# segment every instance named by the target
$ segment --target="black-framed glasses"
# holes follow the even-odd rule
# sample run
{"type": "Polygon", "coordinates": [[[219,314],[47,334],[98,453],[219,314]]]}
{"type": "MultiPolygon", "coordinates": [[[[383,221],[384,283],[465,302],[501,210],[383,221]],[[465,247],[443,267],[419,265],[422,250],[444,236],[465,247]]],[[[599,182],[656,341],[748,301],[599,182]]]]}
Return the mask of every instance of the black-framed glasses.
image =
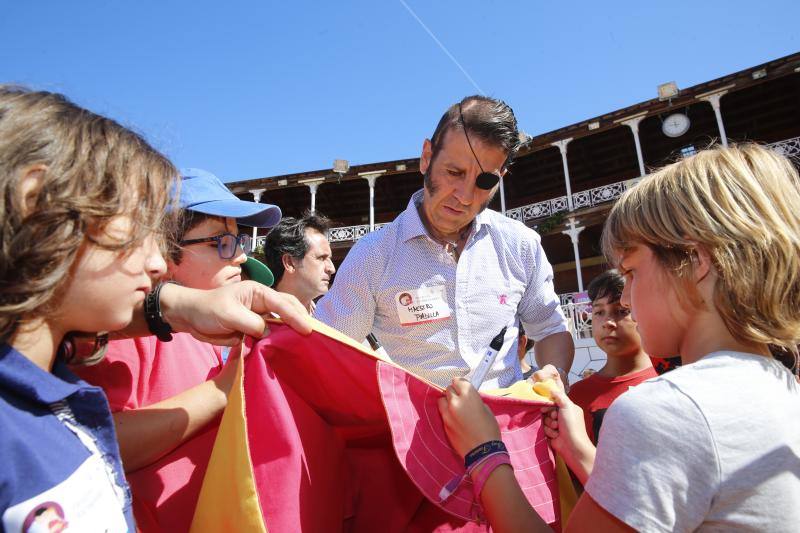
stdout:
{"type": "Polygon", "coordinates": [[[239,246],[248,255],[251,250],[251,235],[243,233],[237,236],[227,232],[215,236],[204,238],[183,240],[178,242],[180,246],[184,246],[203,243],[216,242],[219,256],[222,259],[230,259],[236,256],[239,246]]]}
{"type": "Polygon", "coordinates": [[[459,113],[464,132],[468,145],[480,168],[481,172],[476,179],[476,186],[483,190],[490,190],[499,183],[500,177],[496,174],[484,171],[480,161],[474,151],[468,134],[466,124],[463,116],[462,105],[459,101],[459,113]]]}

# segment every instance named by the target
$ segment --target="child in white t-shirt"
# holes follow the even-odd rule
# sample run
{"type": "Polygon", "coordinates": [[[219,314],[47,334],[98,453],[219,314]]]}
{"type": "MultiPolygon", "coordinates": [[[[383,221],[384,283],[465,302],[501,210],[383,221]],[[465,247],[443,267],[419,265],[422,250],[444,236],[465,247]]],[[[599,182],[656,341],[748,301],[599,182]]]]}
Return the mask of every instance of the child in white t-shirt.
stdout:
{"type": "MultiPolygon", "coordinates": [[[[800,331],[800,194],[797,172],[788,160],[758,145],[707,150],[656,172],[624,194],[611,211],[603,235],[604,252],[627,278],[621,302],[630,306],[639,327],[645,351],[654,356],[681,355],[683,367],[642,384],[617,399],[606,414],[596,450],[586,435],[582,411],[562,393],[555,393],[556,408],[546,415],[545,425],[552,444],[587,488],[571,514],[567,531],[712,531],[738,529],[793,532],[800,522],[800,386],[797,379],[770,355],[770,343],[795,351],[800,331]]],[[[496,423],[468,383],[456,380],[439,406],[454,449],[465,454],[481,443],[499,438],[496,423]]],[[[498,466],[485,483],[480,497],[495,532],[543,528],[543,524],[525,502],[508,465],[498,466]]]]}

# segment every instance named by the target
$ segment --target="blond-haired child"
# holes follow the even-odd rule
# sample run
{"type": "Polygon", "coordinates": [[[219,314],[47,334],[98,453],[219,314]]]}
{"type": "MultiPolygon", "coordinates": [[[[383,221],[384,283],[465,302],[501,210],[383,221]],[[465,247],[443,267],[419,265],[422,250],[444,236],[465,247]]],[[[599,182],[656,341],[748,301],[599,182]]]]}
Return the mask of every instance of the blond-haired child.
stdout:
{"type": "MultiPolygon", "coordinates": [[[[800,195],[797,172],[788,160],[756,144],[707,150],[654,173],[624,195],[612,209],[604,231],[603,250],[627,278],[621,302],[631,306],[646,352],[658,356],[680,354],[684,366],[640,385],[617,399],[607,412],[596,450],[587,437],[581,411],[561,393],[555,394],[558,407],[546,419],[546,434],[587,488],[573,512],[566,529],[577,531],[678,531],[738,529],[792,532],[800,522],[800,388],[796,377],[770,355],[769,344],[795,349],[800,333],[800,195]]],[[[480,405],[479,395],[464,382],[456,381],[449,399],[441,399],[441,411],[453,445],[462,453],[497,436],[494,421],[480,405]]],[[[495,531],[542,527],[537,515],[521,504],[510,467],[502,466],[488,479],[481,496],[495,531]],[[507,513],[514,506],[522,511],[507,513]]]]}

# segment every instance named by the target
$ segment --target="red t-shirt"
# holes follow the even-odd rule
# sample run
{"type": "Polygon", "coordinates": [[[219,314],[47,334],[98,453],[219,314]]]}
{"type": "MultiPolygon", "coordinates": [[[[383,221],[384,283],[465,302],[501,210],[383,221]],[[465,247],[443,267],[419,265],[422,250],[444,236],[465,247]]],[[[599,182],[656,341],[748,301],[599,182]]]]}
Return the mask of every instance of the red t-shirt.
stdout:
{"type": "Polygon", "coordinates": [[[609,378],[596,373],[572,385],[568,395],[572,401],[583,409],[585,420],[586,430],[593,443],[597,444],[597,439],[604,415],[606,411],[616,398],[628,390],[628,388],[634,386],[658,375],[653,367],[649,367],[641,371],[621,376],[609,378]]]}
{"type": "MultiPolygon", "coordinates": [[[[112,412],[142,408],[172,397],[212,378],[222,370],[221,349],[210,344],[198,341],[187,333],[174,334],[171,342],[161,342],[155,336],[109,342],[107,356],[97,365],[73,369],[87,382],[102,387],[107,395],[112,412]]],[[[154,463],[126,475],[132,491],[134,512],[138,528],[142,531],[188,531],[217,431],[217,425],[213,424],[154,463]]]]}

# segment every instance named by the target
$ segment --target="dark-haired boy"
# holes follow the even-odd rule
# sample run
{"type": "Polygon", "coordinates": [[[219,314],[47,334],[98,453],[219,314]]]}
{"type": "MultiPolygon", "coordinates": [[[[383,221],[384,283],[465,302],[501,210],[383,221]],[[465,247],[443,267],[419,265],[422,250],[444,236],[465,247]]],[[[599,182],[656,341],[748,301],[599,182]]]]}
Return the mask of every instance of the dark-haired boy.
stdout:
{"type": "Polygon", "coordinates": [[[592,328],[594,341],[607,355],[607,362],[602,369],[571,386],[569,398],[583,409],[587,433],[596,445],[604,414],[613,401],[631,387],[657,375],[649,356],[643,350],[636,324],[630,315],[630,310],[619,303],[625,280],[616,270],[609,270],[593,279],[588,288],[588,292],[592,307],[592,328]]]}

